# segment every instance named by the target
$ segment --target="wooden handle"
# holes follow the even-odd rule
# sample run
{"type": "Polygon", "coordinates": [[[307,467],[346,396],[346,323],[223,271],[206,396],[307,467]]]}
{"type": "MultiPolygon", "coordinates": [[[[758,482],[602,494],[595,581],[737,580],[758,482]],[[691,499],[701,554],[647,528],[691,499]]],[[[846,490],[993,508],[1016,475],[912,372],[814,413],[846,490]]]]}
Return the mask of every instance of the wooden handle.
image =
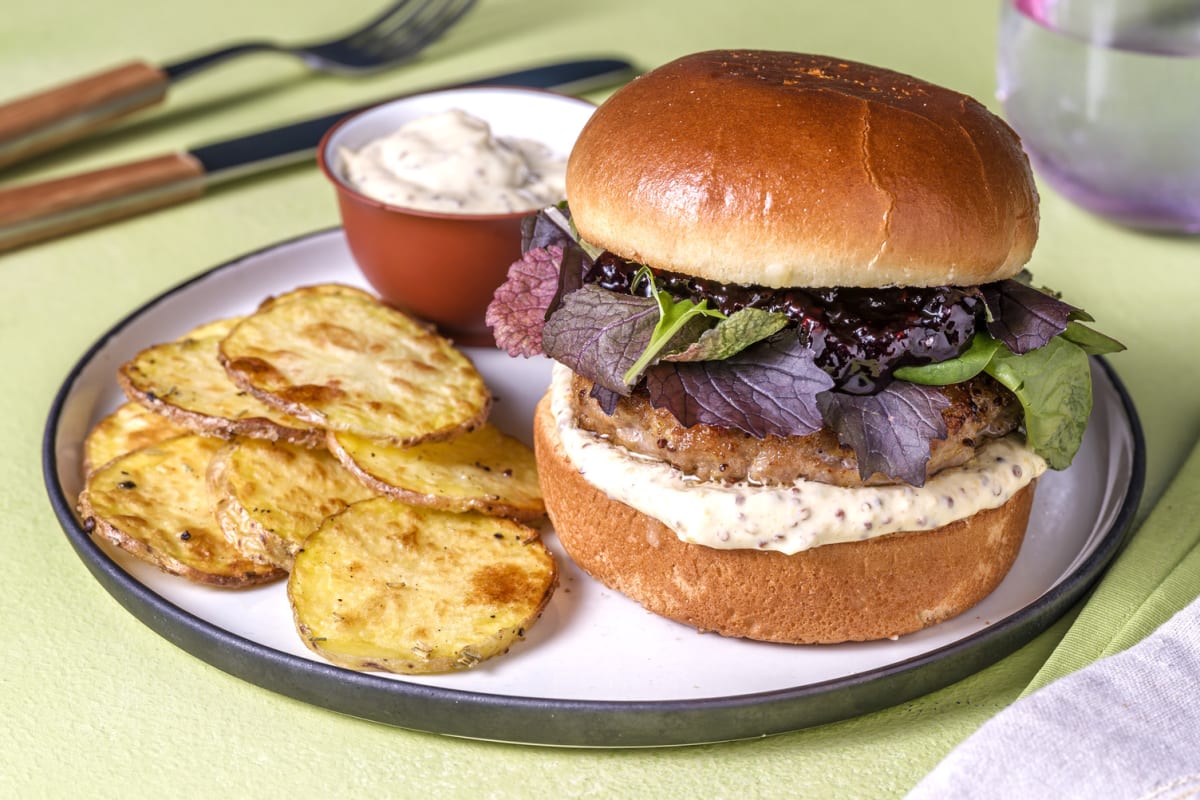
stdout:
{"type": "Polygon", "coordinates": [[[175,153],[65,178],[0,190],[0,252],[197,197],[204,192],[205,172],[200,163],[187,153],[175,153]]]}
{"type": "Polygon", "coordinates": [[[82,137],[124,115],[162,100],[165,96],[169,79],[163,70],[141,61],[134,61],[107,70],[42,92],[24,97],[0,106],[0,167],[7,165],[82,137]]]}

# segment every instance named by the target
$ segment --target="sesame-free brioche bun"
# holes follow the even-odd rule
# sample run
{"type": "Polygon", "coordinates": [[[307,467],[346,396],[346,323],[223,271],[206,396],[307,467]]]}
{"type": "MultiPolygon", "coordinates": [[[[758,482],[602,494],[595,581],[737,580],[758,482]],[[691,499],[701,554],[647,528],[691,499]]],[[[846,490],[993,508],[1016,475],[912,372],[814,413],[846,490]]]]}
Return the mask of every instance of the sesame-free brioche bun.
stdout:
{"type": "Polygon", "coordinates": [[[581,133],[570,156],[566,179],[570,208],[582,239],[634,261],[719,282],[787,287],[975,285],[1014,276],[1028,260],[1038,233],[1037,195],[1028,161],[1013,130],[979,103],[965,95],[893,71],[824,56],[747,50],[704,52],[683,57],[633,80],[599,107],[581,133]]]}
{"type": "Polygon", "coordinates": [[[722,550],[684,542],[660,522],[610,497],[582,477],[563,451],[548,397],[539,402],[534,421],[535,449],[547,512],[562,545],[575,563],[600,582],[640,603],[651,612],[697,628],[729,636],[787,643],[829,643],[879,639],[916,631],[958,615],[978,603],[998,585],[1012,565],[1021,546],[1035,491],[1031,483],[1005,504],[933,530],[892,534],[862,541],[823,545],[791,555],[759,550],[722,550]]]}

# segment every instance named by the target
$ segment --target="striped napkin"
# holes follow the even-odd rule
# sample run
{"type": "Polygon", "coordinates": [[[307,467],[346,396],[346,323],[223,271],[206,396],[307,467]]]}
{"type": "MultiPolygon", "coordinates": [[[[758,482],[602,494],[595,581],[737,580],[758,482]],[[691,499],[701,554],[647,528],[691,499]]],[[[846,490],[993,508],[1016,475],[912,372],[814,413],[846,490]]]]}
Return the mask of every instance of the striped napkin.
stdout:
{"type": "Polygon", "coordinates": [[[1172,484],[1093,593],[1064,638],[1020,698],[956,748],[908,794],[909,800],[936,798],[1130,798],[1165,800],[1200,797],[1200,598],[1200,449],[1197,445],[1172,484]]]}

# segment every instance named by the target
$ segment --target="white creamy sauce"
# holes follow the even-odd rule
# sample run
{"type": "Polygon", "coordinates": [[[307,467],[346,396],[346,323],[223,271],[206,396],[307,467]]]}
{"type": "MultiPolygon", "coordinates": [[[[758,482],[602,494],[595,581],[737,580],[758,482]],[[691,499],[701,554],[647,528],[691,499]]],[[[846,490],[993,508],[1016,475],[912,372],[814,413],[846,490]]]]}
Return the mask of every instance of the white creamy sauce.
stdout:
{"type": "Polygon", "coordinates": [[[785,486],[765,486],[743,482],[720,483],[700,481],[665,463],[639,455],[575,426],[571,406],[571,371],[556,363],[551,388],[551,408],[567,456],[585,478],[609,496],[661,521],[683,541],[721,549],[762,549],[790,554],[825,544],[863,540],[889,533],[932,529],[1003,504],[1047,469],[1045,461],[1026,447],[1020,434],[986,442],[966,464],[939,472],[922,487],[899,485],[847,488],[802,479],[785,486]]]}
{"type": "Polygon", "coordinates": [[[339,153],[343,178],[360,192],[388,204],[428,211],[487,214],[534,210],[564,200],[566,157],[533,140],[495,136],[487,122],[461,110],[455,109],[413,120],[387,136],[374,140],[355,152],[343,147],[339,153]]]}

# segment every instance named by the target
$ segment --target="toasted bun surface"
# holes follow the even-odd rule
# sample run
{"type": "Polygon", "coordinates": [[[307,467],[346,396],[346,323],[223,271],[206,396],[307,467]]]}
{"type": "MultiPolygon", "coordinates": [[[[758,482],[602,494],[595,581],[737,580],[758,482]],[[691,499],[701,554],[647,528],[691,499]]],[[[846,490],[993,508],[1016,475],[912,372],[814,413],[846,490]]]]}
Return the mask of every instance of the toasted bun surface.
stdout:
{"type": "Polygon", "coordinates": [[[783,287],[975,285],[1015,275],[1028,259],[1037,236],[1037,195],[1029,165],[1014,131],[972,98],[893,71],[822,56],[766,51],[712,51],[686,56],[645,74],[617,92],[595,112],[578,139],[567,166],[567,195],[582,238],[634,261],[723,282],[783,287]]]}
{"type": "Polygon", "coordinates": [[[930,531],[889,535],[858,542],[825,545],[792,555],[757,550],[719,550],[683,542],[658,521],[612,499],[582,478],[564,454],[546,397],[536,410],[534,430],[539,472],[548,514],[562,545],[577,564],[600,582],[636,600],[650,611],[697,628],[730,636],[789,643],[827,643],[878,639],[916,631],[952,617],[974,606],[998,585],[1017,557],[1035,493],[1032,483],[1003,506],[930,531]]]}

